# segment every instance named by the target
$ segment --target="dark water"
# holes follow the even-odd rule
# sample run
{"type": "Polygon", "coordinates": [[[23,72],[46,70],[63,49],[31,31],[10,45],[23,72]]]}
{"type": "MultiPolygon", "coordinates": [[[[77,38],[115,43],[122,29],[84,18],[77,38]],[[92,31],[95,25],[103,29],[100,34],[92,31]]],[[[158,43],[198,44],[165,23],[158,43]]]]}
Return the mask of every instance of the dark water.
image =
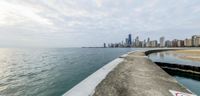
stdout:
{"type": "Polygon", "coordinates": [[[3,96],[60,96],[75,85],[101,67],[117,57],[127,52],[136,49],[123,49],[117,48],[113,49],[105,48],[82,48],[48,49],[11,49],[1,48],[0,51],[0,95],[3,96]]]}
{"type": "MultiPolygon", "coordinates": [[[[200,77],[199,75],[189,74],[190,73],[177,72],[165,69],[165,71],[174,77],[175,77],[177,81],[178,81],[183,85],[193,92],[199,96],[200,96],[200,77]]],[[[155,62],[162,62],[169,63],[182,64],[187,65],[200,66],[200,62],[196,61],[181,59],[176,56],[183,55],[181,54],[172,54],[169,52],[161,52],[159,53],[154,53],[149,55],[149,58],[155,62]]]]}

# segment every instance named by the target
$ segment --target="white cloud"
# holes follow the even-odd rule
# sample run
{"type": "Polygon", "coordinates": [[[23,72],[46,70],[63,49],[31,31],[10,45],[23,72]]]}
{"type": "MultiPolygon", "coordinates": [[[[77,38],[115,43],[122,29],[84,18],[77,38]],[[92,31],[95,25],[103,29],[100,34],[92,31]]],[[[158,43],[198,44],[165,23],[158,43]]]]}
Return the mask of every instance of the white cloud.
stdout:
{"type": "Polygon", "coordinates": [[[96,3],[97,7],[101,7],[103,3],[103,1],[101,0],[96,0],[96,3]]]}
{"type": "Polygon", "coordinates": [[[32,7],[24,6],[16,3],[14,4],[15,3],[10,3],[6,1],[0,1],[0,26],[11,25],[15,25],[20,23],[31,22],[36,22],[40,24],[48,24],[48,25],[52,24],[51,21],[38,15],[38,12],[39,14],[41,9],[37,9],[32,7]]]}
{"type": "MultiPolygon", "coordinates": [[[[186,29],[191,30],[190,34],[198,32],[199,26],[200,15],[199,10],[200,1],[196,0],[190,1],[192,0],[165,0],[167,1],[159,0],[122,0],[118,1],[114,0],[47,0],[10,0],[0,0],[0,31],[2,36],[8,35],[8,38],[3,38],[2,41],[8,41],[13,40],[13,43],[18,44],[25,45],[33,41],[39,43],[34,45],[36,46],[45,45],[54,46],[54,44],[57,46],[95,46],[100,45],[100,42],[112,42],[114,41],[119,42],[125,38],[121,36],[125,36],[129,33],[135,33],[132,35],[142,35],[137,33],[141,32],[151,32],[148,34],[152,35],[157,36],[158,33],[168,35],[166,31],[162,32],[164,30],[173,30],[174,34],[180,34],[180,29],[186,29]],[[89,43],[91,40],[97,42],[89,43]],[[176,28],[177,32],[174,32],[176,28]],[[24,41],[21,44],[20,41],[24,41]],[[87,44],[89,45],[82,45],[87,44]]],[[[144,33],[146,35],[141,37],[149,37],[144,33]]]]}

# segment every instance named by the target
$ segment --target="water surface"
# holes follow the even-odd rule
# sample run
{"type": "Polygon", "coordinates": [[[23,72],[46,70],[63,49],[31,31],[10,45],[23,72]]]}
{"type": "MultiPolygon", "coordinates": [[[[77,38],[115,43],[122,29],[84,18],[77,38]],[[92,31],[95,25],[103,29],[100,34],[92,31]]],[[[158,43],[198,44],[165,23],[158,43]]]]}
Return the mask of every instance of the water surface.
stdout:
{"type": "Polygon", "coordinates": [[[85,78],[107,63],[123,54],[136,49],[122,48],[73,48],[41,49],[17,49],[1,48],[0,51],[0,95],[5,96],[59,96],[63,94],[68,90],[85,78]]]}
{"type": "Polygon", "coordinates": [[[189,59],[178,58],[181,56],[188,55],[186,54],[180,54],[169,51],[165,51],[167,52],[163,52],[153,53],[149,55],[149,58],[155,62],[162,62],[176,64],[193,65],[191,66],[200,66],[200,61],[188,60],[189,59]]]}
{"type": "MultiPolygon", "coordinates": [[[[194,93],[198,95],[199,96],[200,96],[200,76],[198,75],[197,75],[186,73],[173,71],[165,69],[165,71],[171,75],[179,82],[190,90],[194,93]]],[[[149,55],[149,58],[155,62],[162,62],[176,64],[190,65],[195,66],[200,66],[200,62],[196,61],[188,60],[180,58],[177,57],[183,55],[186,55],[184,54],[179,54],[172,52],[159,52],[157,53],[153,53],[149,55]]]]}

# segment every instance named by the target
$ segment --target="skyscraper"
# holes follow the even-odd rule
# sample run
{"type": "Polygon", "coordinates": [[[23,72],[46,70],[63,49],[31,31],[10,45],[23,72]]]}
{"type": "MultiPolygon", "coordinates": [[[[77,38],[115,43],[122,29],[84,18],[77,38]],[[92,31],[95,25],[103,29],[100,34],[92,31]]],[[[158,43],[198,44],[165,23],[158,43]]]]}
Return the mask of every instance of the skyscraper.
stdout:
{"type": "Polygon", "coordinates": [[[131,47],[132,43],[131,33],[130,35],[129,33],[128,38],[128,46],[131,47]]]}
{"type": "Polygon", "coordinates": [[[139,47],[140,45],[139,37],[137,36],[135,40],[135,47],[139,47]]]}
{"type": "Polygon", "coordinates": [[[195,47],[199,46],[200,44],[199,45],[199,40],[200,36],[199,35],[196,35],[192,36],[192,46],[195,47]]]}
{"type": "Polygon", "coordinates": [[[104,48],[106,48],[106,43],[104,43],[104,48]]]}
{"type": "Polygon", "coordinates": [[[165,45],[165,38],[164,37],[160,37],[160,47],[164,47],[165,45]]]}
{"type": "Polygon", "coordinates": [[[149,36],[146,43],[146,47],[150,47],[150,39],[149,36]]]}

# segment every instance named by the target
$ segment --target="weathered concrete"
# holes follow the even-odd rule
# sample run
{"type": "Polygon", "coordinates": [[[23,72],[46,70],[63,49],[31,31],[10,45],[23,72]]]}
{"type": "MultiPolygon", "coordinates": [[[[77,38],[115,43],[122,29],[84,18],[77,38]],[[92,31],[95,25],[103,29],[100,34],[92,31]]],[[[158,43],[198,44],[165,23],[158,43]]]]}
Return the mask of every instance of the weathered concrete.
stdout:
{"type": "Polygon", "coordinates": [[[169,75],[158,66],[146,57],[145,52],[135,52],[130,54],[126,57],[124,57],[124,61],[119,64],[114,70],[110,72],[102,82],[96,87],[95,92],[92,96],[172,96],[172,94],[168,91],[170,90],[174,90],[183,92],[190,93],[187,89],[178,83],[174,78],[169,75]]]}
{"type": "MultiPolygon", "coordinates": [[[[95,72],[86,78],[78,84],[64,94],[62,95],[65,96],[91,96],[94,92],[96,86],[106,77],[108,73],[114,69],[119,63],[123,61],[123,58],[118,58],[110,62],[95,72]]],[[[126,56],[125,54],[124,56],[126,56]]]]}
{"type": "Polygon", "coordinates": [[[181,64],[175,64],[169,63],[159,62],[155,62],[157,65],[164,69],[170,69],[176,71],[185,72],[195,75],[200,75],[200,66],[187,65],[181,64]]]}

